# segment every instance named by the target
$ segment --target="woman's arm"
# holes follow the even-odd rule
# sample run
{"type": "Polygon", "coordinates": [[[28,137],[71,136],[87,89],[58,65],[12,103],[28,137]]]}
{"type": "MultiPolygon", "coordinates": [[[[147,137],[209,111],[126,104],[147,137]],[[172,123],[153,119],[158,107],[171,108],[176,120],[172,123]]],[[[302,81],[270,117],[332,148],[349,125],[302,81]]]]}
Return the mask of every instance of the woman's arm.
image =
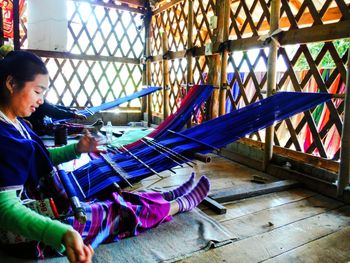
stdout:
{"type": "Polygon", "coordinates": [[[6,191],[0,192],[0,216],[1,228],[21,235],[31,240],[35,240],[42,241],[46,244],[51,246],[63,252],[66,247],[66,249],[68,260],[71,262],[91,262],[91,258],[94,252],[90,246],[86,246],[78,232],[74,230],[71,226],[62,223],[56,220],[52,220],[33,211],[23,205],[16,194],[16,190],[6,191]]]}
{"type": "Polygon", "coordinates": [[[88,132],[90,131],[85,131],[85,135],[80,139],[78,143],[70,144],[65,146],[52,148],[48,148],[51,160],[53,164],[53,165],[57,165],[61,163],[69,161],[80,157],[81,153],[96,152],[101,152],[101,150],[97,149],[98,143],[94,137],[88,132]]]}
{"type": "Polygon", "coordinates": [[[28,239],[41,241],[57,249],[63,250],[62,239],[68,230],[72,230],[72,227],[64,224],[56,220],[52,220],[33,211],[23,205],[17,196],[15,190],[0,192],[0,216],[1,228],[22,235],[28,239]]]}
{"type": "Polygon", "coordinates": [[[69,144],[64,146],[52,148],[48,148],[48,153],[49,151],[51,162],[52,160],[53,165],[57,165],[71,160],[79,158],[81,154],[76,151],[77,143],[72,143],[74,144],[69,144]]]}

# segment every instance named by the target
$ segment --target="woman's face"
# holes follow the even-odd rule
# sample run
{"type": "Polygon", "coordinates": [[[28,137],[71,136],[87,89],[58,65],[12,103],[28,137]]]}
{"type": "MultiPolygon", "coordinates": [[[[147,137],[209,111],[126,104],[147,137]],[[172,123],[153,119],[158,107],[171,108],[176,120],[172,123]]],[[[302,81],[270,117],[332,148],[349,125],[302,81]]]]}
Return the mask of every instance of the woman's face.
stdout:
{"type": "Polygon", "coordinates": [[[11,97],[11,107],[14,114],[18,117],[27,117],[31,115],[43,102],[44,98],[43,96],[48,87],[49,79],[49,75],[37,74],[33,81],[26,82],[24,87],[18,91],[14,90],[11,97]]]}

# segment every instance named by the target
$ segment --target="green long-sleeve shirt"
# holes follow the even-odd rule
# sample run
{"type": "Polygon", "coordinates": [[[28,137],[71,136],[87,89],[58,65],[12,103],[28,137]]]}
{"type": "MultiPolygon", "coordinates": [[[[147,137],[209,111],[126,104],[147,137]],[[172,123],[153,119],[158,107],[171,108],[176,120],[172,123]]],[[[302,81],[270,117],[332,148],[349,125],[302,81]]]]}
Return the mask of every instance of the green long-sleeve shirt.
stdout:
{"type": "MultiPolygon", "coordinates": [[[[64,249],[62,242],[63,235],[73,227],[41,215],[31,210],[23,205],[16,193],[16,190],[9,190],[7,191],[0,192],[0,216],[1,228],[20,234],[25,237],[32,240],[38,240],[59,250],[63,251],[64,249]]],[[[74,159],[80,156],[76,154],[75,150],[76,144],[71,144],[66,146],[55,148],[49,148],[48,150],[52,161],[54,165],[74,159]]]]}

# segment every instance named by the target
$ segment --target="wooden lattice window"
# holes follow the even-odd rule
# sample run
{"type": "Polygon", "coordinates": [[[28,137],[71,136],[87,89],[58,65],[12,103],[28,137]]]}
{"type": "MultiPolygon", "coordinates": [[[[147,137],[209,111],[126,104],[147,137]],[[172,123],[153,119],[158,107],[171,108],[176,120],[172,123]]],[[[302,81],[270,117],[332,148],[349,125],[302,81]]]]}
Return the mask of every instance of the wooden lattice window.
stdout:
{"type": "MultiPolygon", "coordinates": [[[[152,81],[152,85],[161,86],[162,86],[162,80],[163,82],[162,73],[162,66],[161,62],[154,62],[156,63],[151,63],[152,81]]],[[[159,91],[152,94],[152,112],[157,114],[161,115],[163,111],[163,95],[162,91],[159,91]]]]}
{"type": "MultiPolygon", "coordinates": [[[[137,87],[141,86],[141,67],[137,65],[111,62],[101,61],[73,60],[74,59],[60,59],[46,58],[46,64],[50,74],[50,89],[46,95],[49,101],[55,103],[77,107],[84,107],[97,106],[104,102],[129,95],[137,91],[137,87]],[[122,87],[134,87],[127,89],[122,87]]],[[[133,100],[124,106],[141,108],[141,100],[133,100]]]]}
{"type": "Polygon", "coordinates": [[[342,20],[346,20],[350,19],[349,6],[350,0],[333,0],[319,1],[321,0],[313,1],[309,0],[299,1],[295,1],[281,0],[282,3],[281,8],[281,12],[280,27],[285,30],[298,28],[309,27],[314,25],[318,25],[337,22],[342,20]]]}
{"type": "Polygon", "coordinates": [[[256,0],[252,1],[235,1],[231,4],[230,15],[230,23],[229,30],[230,34],[229,39],[237,39],[260,35],[265,33],[269,31],[270,27],[269,23],[270,17],[270,0],[256,0]]]}
{"type": "Polygon", "coordinates": [[[193,41],[193,45],[202,46],[203,46],[207,43],[211,42],[212,36],[212,29],[210,29],[210,27],[209,23],[210,17],[214,15],[215,5],[213,0],[205,0],[203,1],[194,1],[193,4],[194,20],[193,18],[194,27],[193,34],[194,38],[193,41]]]}
{"type": "MultiPolygon", "coordinates": [[[[50,90],[47,94],[47,99],[54,103],[77,107],[95,106],[133,93],[141,89],[142,75],[142,67],[139,63],[139,59],[143,56],[144,37],[144,28],[140,27],[143,21],[141,19],[142,14],[113,8],[112,3],[107,7],[102,0],[91,3],[71,0],[67,0],[68,19],[67,38],[67,51],[73,54],[95,57],[91,59],[75,59],[57,55],[50,57],[49,52],[45,57],[46,63],[50,73],[50,90]],[[108,58],[116,57],[120,62],[108,58]]],[[[21,40],[22,48],[27,48],[27,27],[26,14],[21,19],[21,27],[23,32],[21,40]]],[[[141,100],[135,100],[120,106],[141,108],[141,100]]]]}
{"type": "MultiPolygon", "coordinates": [[[[347,55],[346,50],[350,45],[350,41],[339,40],[337,41],[314,44],[288,46],[280,48],[277,63],[277,86],[279,91],[306,92],[327,92],[342,95],[345,91],[345,81],[346,73],[345,66],[347,55]]],[[[313,109],[292,117],[275,125],[274,144],[283,147],[311,154],[325,158],[339,160],[340,140],[344,107],[343,100],[335,99],[313,109]]],[[[254,51],[235,52],[228,57],[228,77],[230,89],[228,94],[226,109],[230,111],[243,107],[265,97],[267,75],[266,70],[268,49],[262,49],[254,51]]],[[[260,131],[247,136],[253,139],[264,141],[264,131],[260,131]]]]}
{"type": "Polygon", "coordinates": [[[174,113],[180,105],[182,97],[183,97],[183,90],[181,90],[181,85],[185,83],[186,83],[186,79],[187,61],[184,57],[183,59],[178,59],[170,61],[169,70],[170,68],[170,84],[171,88],[169,94],[169,102],[170,110],[173,114],[174,113]]]}

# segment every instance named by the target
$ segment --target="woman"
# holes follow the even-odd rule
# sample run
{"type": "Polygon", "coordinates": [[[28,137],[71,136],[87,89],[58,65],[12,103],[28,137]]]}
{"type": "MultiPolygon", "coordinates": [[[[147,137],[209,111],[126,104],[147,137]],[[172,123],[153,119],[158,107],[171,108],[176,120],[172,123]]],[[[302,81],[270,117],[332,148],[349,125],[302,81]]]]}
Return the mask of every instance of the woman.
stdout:
{"type": "Polygon", "coordinates": [[[82,225],[72,217],[67,216],[59,221],[45,217],[25,207],[22,200],[30,198],[40,199],[44,197],[53,197],[60,212],[64,211],[69,215],[70,211],[61,206],[62,200],[62,193],[55,189],[60,189],[59,183],[53,186],[48,184],[54,180],[53,165],[78,157],[81,153],[97,151],[97,141],[87,133],[77,144],[71,144],[60,148],[46,149],[39,138],[20,118],[30,116],[43,102],[43,95],[47,89],[49,80],[47,69],[40,58],[31,53],[22,51],[13,51],[0,61],[0,186],[0,218],[2,229],[20,234],[31,240],[42,241],[58,250],[65,249],[69,262],[90,262],[93,254],[92,248],[84,243],[90,244],[102,230],[107,229],[109,234],[105,242],[115,241],[130,236],[137,235],[141,232],[154,227],[165,221],[171,220],[171,216],[177,213],[191,210],[195,207],[207,196],[210,186],[208,179],[203,176],[194,187],[194,175],[185,183],[176,189],[168,192],[160,193],[111,193],[104,199],[82,204],[87,212],[88,222],[82,225]]]}

